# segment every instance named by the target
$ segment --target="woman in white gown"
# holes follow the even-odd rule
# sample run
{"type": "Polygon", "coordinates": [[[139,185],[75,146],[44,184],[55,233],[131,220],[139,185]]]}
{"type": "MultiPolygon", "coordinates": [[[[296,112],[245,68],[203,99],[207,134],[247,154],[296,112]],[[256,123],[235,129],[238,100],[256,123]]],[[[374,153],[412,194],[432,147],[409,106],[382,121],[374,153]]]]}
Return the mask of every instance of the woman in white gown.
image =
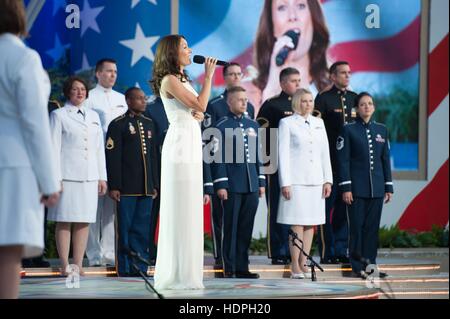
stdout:
{"type": "Polygon", "coordinates": [[[190,86],[188,76],[184,73],[184,68],[191,63],[191,55],[192,51],[188,46],[186,40],[181,35],[170,35],[163,38],[158,45],[153,66],[153,78],[151,82],[154,93],[161,96],[170,125],[165,138],[162,150],[161,167],[161,198],[158,248],[154,279],[156,289],[203,289],[203,185],[202,162],[202,140],[199,122],[203,117],[210,94],[212,77],[214,72],[217,60],[208,57],[205,62],[205,79],[200,95],[190,86]]]}

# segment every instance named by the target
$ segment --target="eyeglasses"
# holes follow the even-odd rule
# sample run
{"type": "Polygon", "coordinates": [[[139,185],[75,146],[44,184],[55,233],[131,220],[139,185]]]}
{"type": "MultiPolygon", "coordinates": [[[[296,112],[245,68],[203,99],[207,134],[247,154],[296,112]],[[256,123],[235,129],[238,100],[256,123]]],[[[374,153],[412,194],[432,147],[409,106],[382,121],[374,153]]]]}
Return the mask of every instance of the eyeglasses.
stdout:
{"type": "Polygon", "coordinates": [[[236,73],[238,72],[234,73],[227,73],[226,76],[232,76],[241,77],[242,75],[242,73],[236,73]]]}

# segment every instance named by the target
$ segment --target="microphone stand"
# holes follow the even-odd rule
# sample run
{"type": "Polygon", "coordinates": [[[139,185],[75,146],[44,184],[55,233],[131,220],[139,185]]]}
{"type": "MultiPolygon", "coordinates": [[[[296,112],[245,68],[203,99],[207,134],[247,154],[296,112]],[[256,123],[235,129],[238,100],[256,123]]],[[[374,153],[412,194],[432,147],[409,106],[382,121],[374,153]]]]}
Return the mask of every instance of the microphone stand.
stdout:
{"type": "Polygon", "coordinates": [[[309,266],[311,269],[311,281],[317,281],[317,278],[315,268],[316,267],[322,272],[324,272],[323,268],[316,262],[313,259],[310,255],[305,252],[303,248],[298,245],[295,241],[296,238],[302,245],[303,247],[303,242],[297,237],[296,233],[292,233],[294,234],[291,234],[292,238],[292,244],[298,248],[303,254],[307,259],[309,262],[308,268],[309,266]]]}
{"type": "Polygon", "coordinates": [[[139,273],[140,277],[144,280],[146,285],[145,286],[147,290],[156,294],[159,299],[165,299],[164,296],[159,293],[153,286],[148,279],[146,274],[144,274],[142,270],[136,265],[136,260],[140,261],[144,263],[148,266],[150,266],[150,264],[141,257],[135,253],[131,253],[127,254],[133,259],[130,262],[132,267],[135,271],[139,273]]]}

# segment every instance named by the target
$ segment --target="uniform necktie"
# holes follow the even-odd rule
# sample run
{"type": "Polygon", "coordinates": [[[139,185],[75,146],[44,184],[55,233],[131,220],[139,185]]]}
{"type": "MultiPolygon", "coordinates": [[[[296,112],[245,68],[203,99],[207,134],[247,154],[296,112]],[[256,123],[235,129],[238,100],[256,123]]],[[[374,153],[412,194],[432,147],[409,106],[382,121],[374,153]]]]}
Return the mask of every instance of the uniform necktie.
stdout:
{"type": "Polygon", "coordinates": [[[83,116],[83,120],[85,120],[85,116],[84,112],[83,112],[80,110],[78,110],[77,114],[81,114],[83,116]]]}

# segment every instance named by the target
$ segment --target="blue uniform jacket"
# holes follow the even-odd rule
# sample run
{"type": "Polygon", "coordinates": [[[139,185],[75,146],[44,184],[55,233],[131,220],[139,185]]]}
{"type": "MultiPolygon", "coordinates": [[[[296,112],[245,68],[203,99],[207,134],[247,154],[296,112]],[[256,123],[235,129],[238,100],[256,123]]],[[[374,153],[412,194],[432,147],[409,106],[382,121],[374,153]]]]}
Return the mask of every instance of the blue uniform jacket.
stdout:
{"type": "Polygon", "coordinates": [[[239,117],[230,112],[228,116],[224,117],[216,124],[216,128],[221,132],[221,138],[219,141],[218,149],[220,152],[220,163],[213,161],[211,165],[212,169],[212,175],[214,182],[214,190],[226,189],[230,192],[239,193],[248,193],[257,192],[260,187],[265,187],[265,176],[260,173],[261,164],[258,157],[259,144],[258,131],[259,126],[256,121],[250,119],[244,116],[239,117]],[[244,155],[242,161],[238,163],[239,157],[236,156],[238,149],[244,155]],[[226,133],[226,129],[236,132],[236,134],[226,133]],[[232,151],[233,157],[230,156],[232,151]]]}
{"type": "Polygon", "coordinates": [[[391,174],[390,157],[390,150],[388,138],[388,130],[384,125],[371,120],[366,124],[359,116],[355,122],[345,125],[342,130],[341,134],[337,139],[336,144],[338,163],[338,183],[341,191],[346,192],[351,191],[353,196],[365,198],[375,198],[384,197],[386,192],[393,193],[393,186],[391,174]]]}
{"type": "MultiPolygon", "coordinates": [[[[210,127],[214,127],[218,121],[220,121],[223,117],[228,115],[229,111],[229,107],[227,103],[227,91],[225,90],[221,95],[216,97],[209,101],[206,112],[205,113],[205,117],[202,124],[203,129],[210,127]]],[[[249,102],[247,105],[247,111],[244,115],[251,119],[255,118],[254,106],[249,102]]]]}

